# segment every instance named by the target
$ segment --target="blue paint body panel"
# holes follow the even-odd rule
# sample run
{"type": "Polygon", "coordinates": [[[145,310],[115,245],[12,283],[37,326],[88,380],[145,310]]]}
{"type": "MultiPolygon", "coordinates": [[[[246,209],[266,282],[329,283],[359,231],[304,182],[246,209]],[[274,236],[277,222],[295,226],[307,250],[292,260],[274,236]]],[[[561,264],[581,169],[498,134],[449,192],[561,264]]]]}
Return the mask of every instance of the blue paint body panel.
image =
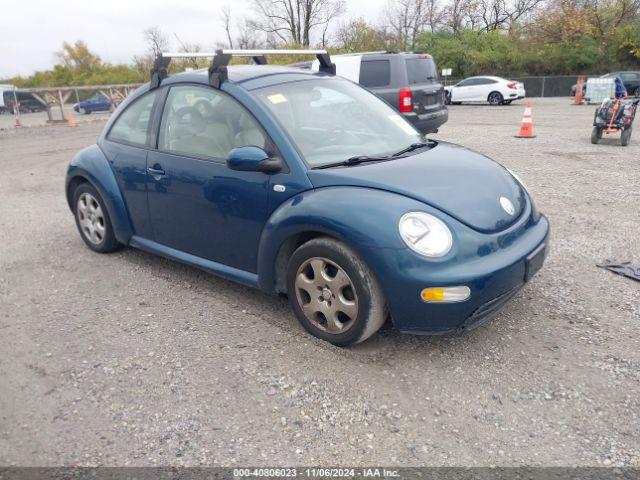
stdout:
{"type": "Polygon", "coordinates": [[[258,287],[257,275],[222,264],[204,259],[166,246],[134,235],[131,237],[130,246],[174,260],[184,263],[217,275],[243,284],[254,288],[258,287]]]}
{"type": "MultiPolygon", "coordinates": [[[[437,334],[459,330],[488,305],[521,287],[530,277],[531,257],[537,250],[546,251],[549,239],[548,219],[538,214],[528,193],[503,167],[482,155],[441,141],[437,146],[397,160],[310,171],[283,128],[263,104],[256,99],[251,91],[270,85],[330,76],[283,67],[259,66],[229,67],[229,79],[220,88],[251,112],[271,140],[287,168],[277,174],[232,170],[224,163],[157,151],[154,131],[150,131],[148,143],[139,147],[110,141],[107,134],[120,113],[148,91],[148,86],[141,87],[122,103],[107,124],[96,144],[80,152],[71,162],[67,176],[67,191],[79,177],[94,185],[104,200],[119,242],[170,258],[272,293],[278,285],[276,257],[289,240],[306,235],[329,235],[349,245],[365,260],[382,286],[394,324],[401,331],[437,334]],[[443,257],[429,260],[406,247],[397,229],[400,217],[410,211],[423,211],[439,217],[451,230],[454,247],[443,257]],[[447,304],[427,304],[419,296],[424,287],[466,285],[471,289],[471,297],[463,302],[447,304]],[[511,216],[499,204],[501,195],[512,200],[515,210],[511,216]]],[[[153,115],[153,128],[158,129],[160,109],[167,86],[187,84],[208,84],[205,71],[175,75],[162,81],[153,115]]]]}
{"type": "Polygon", "coordinates": [[[115,238],[122,243],[128,244],[133,232],[129,214],[124,199],[113,172],[104,154],[97,145],[92,145],[79,152],[69,164],[66,179],[66,191],[68,201],[71,207],[72,194],[69,190],[70,183],[77,178],[87,179],[98,191],[106,204],[114,229],[115,238]]]}

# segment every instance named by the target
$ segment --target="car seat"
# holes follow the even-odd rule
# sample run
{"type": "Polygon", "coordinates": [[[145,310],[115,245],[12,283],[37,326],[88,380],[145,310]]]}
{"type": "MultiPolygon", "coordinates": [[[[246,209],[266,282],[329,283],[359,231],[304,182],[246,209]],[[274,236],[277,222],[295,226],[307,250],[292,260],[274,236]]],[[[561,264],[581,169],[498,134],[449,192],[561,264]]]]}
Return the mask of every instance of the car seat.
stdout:
{"type": "Polygon", "coordinates": [[[219,158],[225,158],[229,150],[224,148],[219,142],[217,138],[224,138],[224,133],[218,129],[216,132],[207,132],[207,124],[199,110],[193,107],[187,106],[179,109],[174,113],[171,116],[166,133],[168,138],[162,143],[166,146],[168,146],[170,151],[188,154],[193,154],[219,158]]]}
{"type": "Polygon", "coordinates": [[[248,114],[243,112],[238,122],[239,130],[234,139],[234,146],[238,147],[251,145],[263,148],[265,147],[265,138],[263,133],[258,129],[254,120],[248,114]]]}

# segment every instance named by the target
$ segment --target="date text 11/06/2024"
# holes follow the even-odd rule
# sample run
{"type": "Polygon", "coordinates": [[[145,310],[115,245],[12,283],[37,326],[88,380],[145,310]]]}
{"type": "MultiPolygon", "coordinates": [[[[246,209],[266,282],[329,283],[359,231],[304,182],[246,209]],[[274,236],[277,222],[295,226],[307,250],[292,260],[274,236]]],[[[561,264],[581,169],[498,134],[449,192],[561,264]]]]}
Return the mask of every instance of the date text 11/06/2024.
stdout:
{"type": "Polygon", "coordinates": [[[234,478],[247,478],[251,477],[256,478],[350,478],[358,477],[367,478],[398,478],[400,475],[397,469],[377,468],[307,468],[303,469],[289,468],[257,468],[235,469],[233,471],[234,478]]]}

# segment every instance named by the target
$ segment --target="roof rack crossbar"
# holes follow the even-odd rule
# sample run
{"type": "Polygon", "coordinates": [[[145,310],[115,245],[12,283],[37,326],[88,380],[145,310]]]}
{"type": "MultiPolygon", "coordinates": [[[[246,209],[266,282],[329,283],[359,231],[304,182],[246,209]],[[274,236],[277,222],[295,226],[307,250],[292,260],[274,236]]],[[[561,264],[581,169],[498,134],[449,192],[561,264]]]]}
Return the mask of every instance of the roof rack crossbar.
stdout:
{"type": "Polygon", "coordinates": [[[209,83],[216,88],[220,87],[221,83],[228,79],[227,67],[230,61],[232,56],[252,57],[253,61],[259,65],[263,65],[267,63],[266,55],[316,55],[320,65],[320,71],[335,75],[336,68],[326,50],[278,50],[274,49],[258,50],[248,50],[220,49],[215,52],[164,52],[159,54],[156,59],[151,74],[151,88],[157,88],[162,80],[168,76],[168,66],[172,58],[212,58],[212,62],[209,68],[209,83]]]}

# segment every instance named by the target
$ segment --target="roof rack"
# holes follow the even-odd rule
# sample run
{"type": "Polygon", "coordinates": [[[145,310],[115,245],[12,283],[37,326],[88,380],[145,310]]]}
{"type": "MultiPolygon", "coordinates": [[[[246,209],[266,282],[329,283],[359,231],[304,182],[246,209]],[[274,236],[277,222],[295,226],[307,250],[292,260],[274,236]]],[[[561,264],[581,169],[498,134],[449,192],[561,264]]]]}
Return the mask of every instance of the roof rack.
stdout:
{"type": "Polygon", "coordinates": [[[156,58],[151,73],[151,77],[150,88],[153,89],[158,87],[163,79],[168,76],[168,67],[172,58],[212,58],[212,62],[209,68],[209,84],[218,89],[222,83],[228,79],[227,67],[232,56],[251,57],[256,64],[261,65],[267,64],[266,55],[315,55],[320,63],[320,71],[335,75],[336,68],[326,50],[279,50],[275,49],[259,50],[248,50],[220,49],[214,52],[161,52],[156,58]]]}

